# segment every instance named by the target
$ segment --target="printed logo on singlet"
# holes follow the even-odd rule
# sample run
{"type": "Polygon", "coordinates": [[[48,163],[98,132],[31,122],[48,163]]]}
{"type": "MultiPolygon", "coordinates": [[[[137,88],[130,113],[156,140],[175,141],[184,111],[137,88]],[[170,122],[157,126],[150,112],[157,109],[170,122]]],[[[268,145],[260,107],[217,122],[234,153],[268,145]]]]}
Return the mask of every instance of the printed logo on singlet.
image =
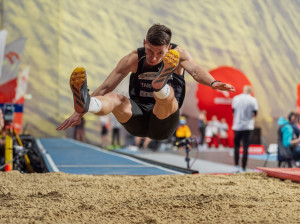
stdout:
{"type": "Polygon", "coordinates": [[[140,86],[140,90],[139,95],[142,97],[153,97],[153,91],[152,84],[151,84],[153,79],[154,79],[157,73],[158,72],[146,72],[138,75],[138,78],[140,86]]]}
{"type": "Polygon", "coordinates": [[[145,97],[153,97],[153,92],[140,91],[140,96],[145,97]]]}
{"type": "Polygon", "coordinates": [[[139,74],[138,79],[141,80],[150,80],[152,81],[155,77],[157,73],[158,72],[147,72],[139,74]]]}

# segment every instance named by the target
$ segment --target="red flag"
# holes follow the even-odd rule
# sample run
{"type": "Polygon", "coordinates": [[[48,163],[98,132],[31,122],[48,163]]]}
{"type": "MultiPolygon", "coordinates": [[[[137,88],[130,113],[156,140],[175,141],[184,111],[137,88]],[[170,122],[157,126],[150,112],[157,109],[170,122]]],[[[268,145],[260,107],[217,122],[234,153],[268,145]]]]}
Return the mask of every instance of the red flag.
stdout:
{"type": "Polygon", "coordinates": [[[297,89],[297,111],[300,115],[300,84],[298,84],[297,89]]]}
{"type": "Polygon", "coordinates": [[[21,57],[25,46],[26,40],[26,38],[21,38],[17,40],[16,40],[5,47],[5,52],[2,69],[2,74],[0,78],[0,85],[4,84],[12,80],[17,78],[20,62],[21,57]]]}

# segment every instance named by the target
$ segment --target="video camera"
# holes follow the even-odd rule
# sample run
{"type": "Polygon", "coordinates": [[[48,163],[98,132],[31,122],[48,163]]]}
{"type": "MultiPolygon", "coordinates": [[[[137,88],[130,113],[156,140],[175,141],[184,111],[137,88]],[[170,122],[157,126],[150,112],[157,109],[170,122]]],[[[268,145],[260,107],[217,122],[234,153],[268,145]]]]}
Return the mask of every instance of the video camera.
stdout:
{"type": "Polygon", "coordinates": [[[185,146],[191,143],[192,141],[192,139],[190,138],[185,138],[181,140],[176,142],[176,146],[179,147],[185,146]]]}
{"type": "Polygon", "coordinates": [[[14,105],[12,104],[4,104],[3,108],[2,109],[3,116],[4,120],[4,123],[5,127],[13,124],[14,118],[14,105]]]}

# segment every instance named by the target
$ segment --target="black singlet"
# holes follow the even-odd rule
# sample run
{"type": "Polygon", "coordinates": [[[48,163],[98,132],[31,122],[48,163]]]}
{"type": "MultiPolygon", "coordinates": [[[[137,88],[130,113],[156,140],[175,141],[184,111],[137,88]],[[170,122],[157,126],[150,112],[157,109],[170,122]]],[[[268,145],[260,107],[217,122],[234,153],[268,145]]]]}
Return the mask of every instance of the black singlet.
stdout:
{"type": "MultiPolygon", "coordinates": [[[[146,56],[144,47],[136,49],[138,50],[138,59],[139,59],[137,72],[130,75],[129,92],[130,99],[134,101],[145,108],[152,108],[155,103],[155,98],[154,100],[153,93],[152,82],[160,68],[163,62],[159,63],[158,65],[149,67],[144,64],[146,56]]],[[[176,98],[178,102],[179,108],[181,107],[185,96],[185,85],[184,74],[180,75],[173,73],[171,78],[168,80],[168,84],[173,88],[175,94],[175,98],[176,98]]],[[[171,43],[172,49],[174,49],[177,45],[171,43]]]]}

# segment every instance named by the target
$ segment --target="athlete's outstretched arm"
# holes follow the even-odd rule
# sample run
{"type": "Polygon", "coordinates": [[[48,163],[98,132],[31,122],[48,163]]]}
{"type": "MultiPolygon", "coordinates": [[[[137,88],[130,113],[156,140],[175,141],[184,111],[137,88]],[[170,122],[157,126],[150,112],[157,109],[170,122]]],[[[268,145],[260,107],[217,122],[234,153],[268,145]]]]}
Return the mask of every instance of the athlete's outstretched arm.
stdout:
{"type": "Polygon", "coordinates": [[[127,75],[131,72],[136,72],[137,67],[138,63],[138,57],[137,50],[135,50],[121,59],[118,63],[116,67],[114,69],[108,76],[104,82],[90,95],[93,96],[102,96],[106,94],[107,93],[112,92],[127,75]]]}
{"type": "Polygon", "coordinates": [[[181,59],[180,66],[182,66],[194,79],[194,80],[200,83],[205,85],[210,86],[214,89],[224,90],[228,91],[235,92],[235,88],[231,85],[226,83],[220,82],[214,82],[215,78],[207,71],[195,62],[188,52],[177,46],[176,50],[178,50],[180,55],[180,61],[181,59]],[[212,87],[211,83],[213,83],[212,87]]]}

